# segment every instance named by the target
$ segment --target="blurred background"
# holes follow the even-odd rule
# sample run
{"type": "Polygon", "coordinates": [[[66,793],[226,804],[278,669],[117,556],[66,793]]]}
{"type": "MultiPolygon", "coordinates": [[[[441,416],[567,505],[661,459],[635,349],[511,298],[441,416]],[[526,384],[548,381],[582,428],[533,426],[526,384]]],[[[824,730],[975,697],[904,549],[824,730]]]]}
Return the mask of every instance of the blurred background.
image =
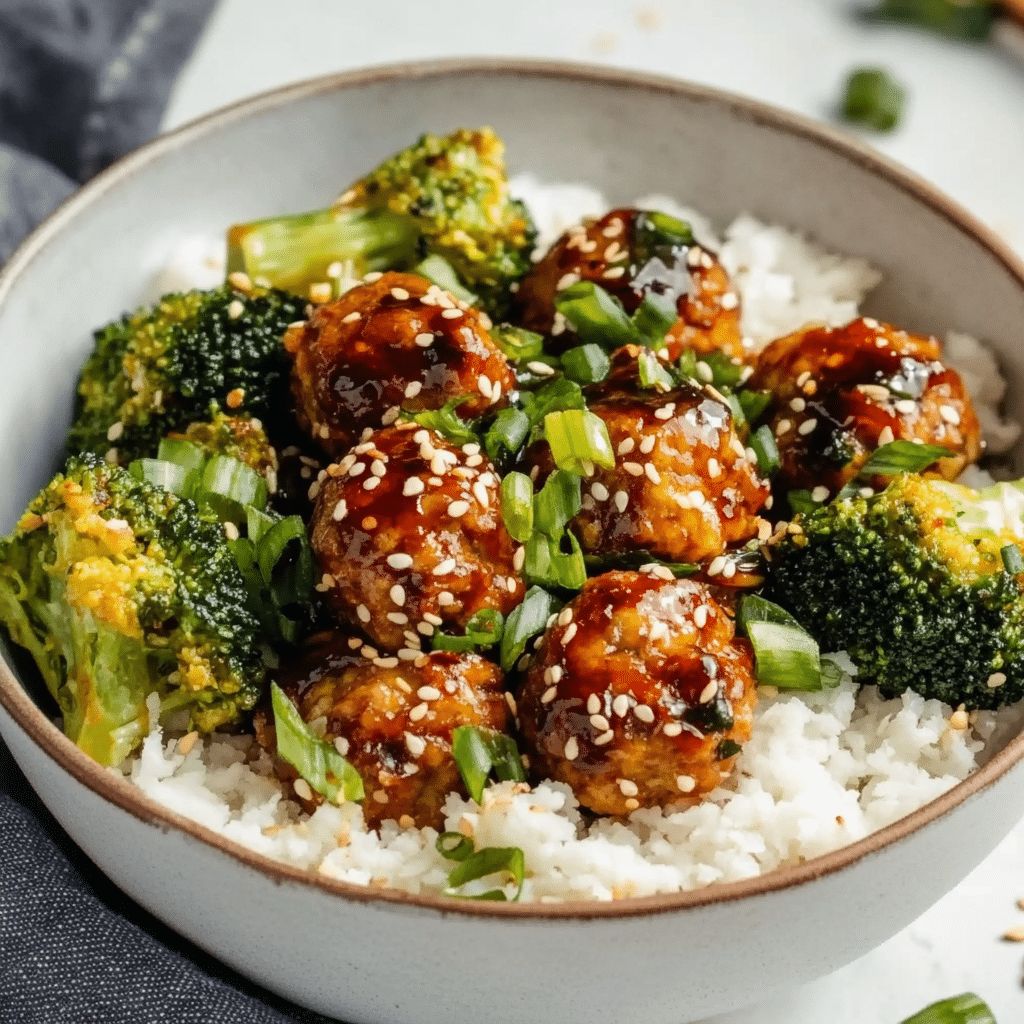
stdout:
{"type": "MultiPolygon", "coordinates": [[[[853,0],[589,0],[585,3],[533,0],[508,3],[435,0],[428,4],[391,0],[219,0],[170,94],[160,127],[166,130],[247,95],[304,78],[383,63],[461,56],[509,56],[581,61],[678,77],[744,94],[829,123],[889,155],[954,197],[1024,257],[1024,30],[985,21],[980,39],[966,39],[930,29],[862,19],[853,0]],[[905,94],[895,127],[885,132],[844,123],[839,114],[846,79],[853,69],[883,68],[905,94]]],[[[1024,925],[1024,850],[1022,825],[960,886],[914,924],[865,958],[825,979],[748,1010],[714,1019],[722,1024],[895,1024],[927,1003],[964,990],[975,990],[990,1003],[1000,1024],[1024,1022],[1024,943],[1007,938],[1024,925]]],[[[966,16],[988,4],[950,0],[966,16]]],[[[836,914],[857,914],[853,907],[836,907],[836,914]]],[[[14,0],[0,0],[0,13],[15,5],[14,0]]],[[[699,197],[679,197],[699,206],[699,197]]]]}

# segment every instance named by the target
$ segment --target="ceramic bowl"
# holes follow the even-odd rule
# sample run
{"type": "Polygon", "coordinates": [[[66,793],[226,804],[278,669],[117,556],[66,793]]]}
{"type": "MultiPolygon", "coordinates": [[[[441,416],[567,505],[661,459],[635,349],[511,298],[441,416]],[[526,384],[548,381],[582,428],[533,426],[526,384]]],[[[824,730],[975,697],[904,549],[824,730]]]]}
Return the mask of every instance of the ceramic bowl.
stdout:
{"type": "MultiPolygon", "coordinates": [[[[109,170],[68,201],[24,244],[0,277],[0,528],[5,533],[54,467],[71,410],[74,381],[94,328],[137,304],[176,239],[261,215],[322,205],[344,184],[425,130],[491,123],[507,141],[513,171],[596,184],[616,203],[650,191],[676,195],[723,224],[741,210],[804,230],[835,251],[865,256],[886,274],[866,311],[915,330],[936,331],[955,326],[990,341],[1013,385],[1008,412],[1024,419],[1024,267],[972,218],[905,171],[828,129],[744,99],[662,78],[564,65],[470,61],[375,69],[296,85],[231,107],[155,141],[109,170]]],[[[1024,737],[1012,737],[976,774],[918,812],[838,852],[764,877],[689,893],[608,904],[495,905],[377,891],[314,877],[263,859],[156,805],[76,750],[34,705],[8,660],[0,666],[0,731],[35,789],[85,853],[131,897],[212,955],[287,998],[352,1022],[452,1021],[473,1014],[534,1024],[586,1020],[680,1023],[740,1005],[831,971],[892,936],[963,878],[1007,833],[1024,808],[1024,737]]]]}

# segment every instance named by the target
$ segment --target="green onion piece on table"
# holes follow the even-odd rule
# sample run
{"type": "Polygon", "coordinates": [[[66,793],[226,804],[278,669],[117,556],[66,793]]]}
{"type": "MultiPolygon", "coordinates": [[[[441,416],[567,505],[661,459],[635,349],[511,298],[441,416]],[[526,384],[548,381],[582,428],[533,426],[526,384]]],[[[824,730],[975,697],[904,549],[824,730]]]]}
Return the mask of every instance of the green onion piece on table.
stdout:
{"type": "Polygon", "coordinates": [[[533,499],[534,494],[532,482],[528,476],[522,473],[514,471],[506,474],[501,481],[502,514],[506,528],[510,536],[517,541],[525,543],[532,533],[534,520],[533,499]]]}
{"type": "Polygon", "coordinates": [[[526,594],[523,601],[509,613],[507,617],[500,647],[500,661],[502,669],[507,672],[511,671],[517,661],[525,651],[527,643],[546,628],[548,619],[561,608],[561,603],[547,591],[538,586],[533,586],[526,594]]]}
{"type": "Polygon", "coordinates": [[[615,467],[615,457],[605,423],[600,417],[588,410],[572,409],[548,414],[544,420],[544,435],[550,446],[555,464],[561,469],[581,476],[588,472],[587,463],[594,464],[610,469],[615,467]]]}
{"type": "Polygon", "coordinates": [[[464,286],[450,263],[440,255],[430,254],[415,267],[414,272],[471,306],[479,305],[479,297],[464,286]]]}
{"type": "Polygon", "coordinates": [[[964,993],[929,1005],[919,1012],[904,1020],[901,1024],[997,1024],[990,1007],[974,993],[964,993]]]}
{"type": "Polygon", "coordinates": [[[741,598],[737,613],[737,623],[741,631],[749,638],[754,649],[756,665],[755,673],[759,685],[771,685],[780,689],[819,690],[823,687],[819,646],[790,613],[777,605],[759,596],[747,594],[741,598]]]}
{"type": "Polygon", "coordinates": [[[561,358],[561,365],[567,378],[580,384],[587,384],[602,381],[607,377],[610,367],[610,362],[605,350],[600,346],[592,343],[573,348],[565,352],[561,358]]]}
{"type": "Polygon", "coordinates": [[[849,121],[868,126],[879,131],[889,131],[895,128],[901,118],[906,99],[906,90],[882,68],[862,68],[852,72],[847,80],[841,109],[844,117],[849,121]]]}
{"type": "Polygon", "coordinates": [[[271,696],[279,755],[295,768],[311,788],[332,802],[359,801],[364,798],[363,782],[358,773],[333,745],[314,736],[291,701],[276,684],[271,683],[271,696]]]}
{"type": "Polygon", "coordinates": [[[480,803],[488,776],[493,772],[500,781],[525,782],[525,776],[520,755],[515,740],[506,734],[473,726],[458,726],[452,732],[452,752],[468,791],[473,800],[480,803]]]}
{"type": "Polygon", "coordinates": [[[991,0],[881,0],[873,7],[862,11],[861,16],[866,20],[907,24],[931,30],[952,38],[976,41],[984,40],[989,36],[998,12],[996,3],[991,0]]]}

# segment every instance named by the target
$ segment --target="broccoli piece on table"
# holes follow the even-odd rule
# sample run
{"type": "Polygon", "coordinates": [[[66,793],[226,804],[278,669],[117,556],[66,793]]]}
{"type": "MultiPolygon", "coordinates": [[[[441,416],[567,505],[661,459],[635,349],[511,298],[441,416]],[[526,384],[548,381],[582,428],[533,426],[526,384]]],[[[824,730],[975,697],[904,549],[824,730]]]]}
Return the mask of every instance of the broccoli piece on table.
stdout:
{"type": "Polygon", "coordinates": [[[162,715],[186,709],[194,727],[206,732],[234,722],[257,702],[264,673],[258,622],[248,610],[246,586],[215,514],[89,455],[73,459],[32,502],[10,537],[0,540],[0,619],[14,640],[32,654],[63,715],[66,735],[103,765],[117,765],[143,739],[150,725],[146,697],[157,694],[162,715]]]}
{"type": "Polygon", "coordinates": [[[839,500],[795,519],[800,532],[789,532],[769,550],[769,596],[791,612],[825,650],[846,650],[858,669],[858,682],[875,683],[883,694],[896,697],[909,687],[924,696],[971,708],[994,708],[1024,697],[1024,574],[1016,573],[1021,541],[1000,523],[988,525],[979,513],[979,494],[965,488],[904,473],[876,497],[839,500]]]}
{"type": "Polygon", "coordinates": [[[509,197],[503,143],[491,129],[459,130],[448,136],[424,135],[415,144],[393,156],[347,190],[331,208],[301,214],[271,218],[231,228],[228,235],[228,267],[313,298],[330,282],[334,292],[371,271],[410,270],[428,256],[440,256],[452,266],[462,284],[478,295],[486,309],[500,314],[507,303],[508,286],[528,272],[536,232],[524,204],[509,197]]]}
{"type": "Polygon", "coordinates": [[[249,287],[242,291],[227,284],[215,290],[166,295],[152,308],[143,308],[96,332],[94,350],[83,368],[79,380],[76,414],[66,443],[71,455],[88,450],[123,465],[138,456],[154,455],[159,439],[191,422],[210,418],[212,405],[271,421],[286,407],[290,362],[280,342],[288,324],[303,318],[305,304],[295,296],[280,291],[249,287]]]}

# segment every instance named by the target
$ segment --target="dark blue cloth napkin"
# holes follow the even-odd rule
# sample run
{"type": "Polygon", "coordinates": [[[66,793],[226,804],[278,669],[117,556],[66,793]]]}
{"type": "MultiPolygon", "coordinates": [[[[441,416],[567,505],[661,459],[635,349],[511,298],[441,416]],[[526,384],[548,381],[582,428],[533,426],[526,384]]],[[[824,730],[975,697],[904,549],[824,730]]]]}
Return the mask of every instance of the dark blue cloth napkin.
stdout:
{"type": "MultiPolygon", "coordinates": [[[[314,1024],[327,1019],[284,1002],[242,979],[160,924],[111,885],[70,841],[42,805],[0,741],[0,1024],[282,1024],[291,1020],[314,1024]]],[[[0,265],[6,260],[24,235],[76,187],[155,133],[172,84],[201,32],[215,0],[0,0],[0,265]]]]}

